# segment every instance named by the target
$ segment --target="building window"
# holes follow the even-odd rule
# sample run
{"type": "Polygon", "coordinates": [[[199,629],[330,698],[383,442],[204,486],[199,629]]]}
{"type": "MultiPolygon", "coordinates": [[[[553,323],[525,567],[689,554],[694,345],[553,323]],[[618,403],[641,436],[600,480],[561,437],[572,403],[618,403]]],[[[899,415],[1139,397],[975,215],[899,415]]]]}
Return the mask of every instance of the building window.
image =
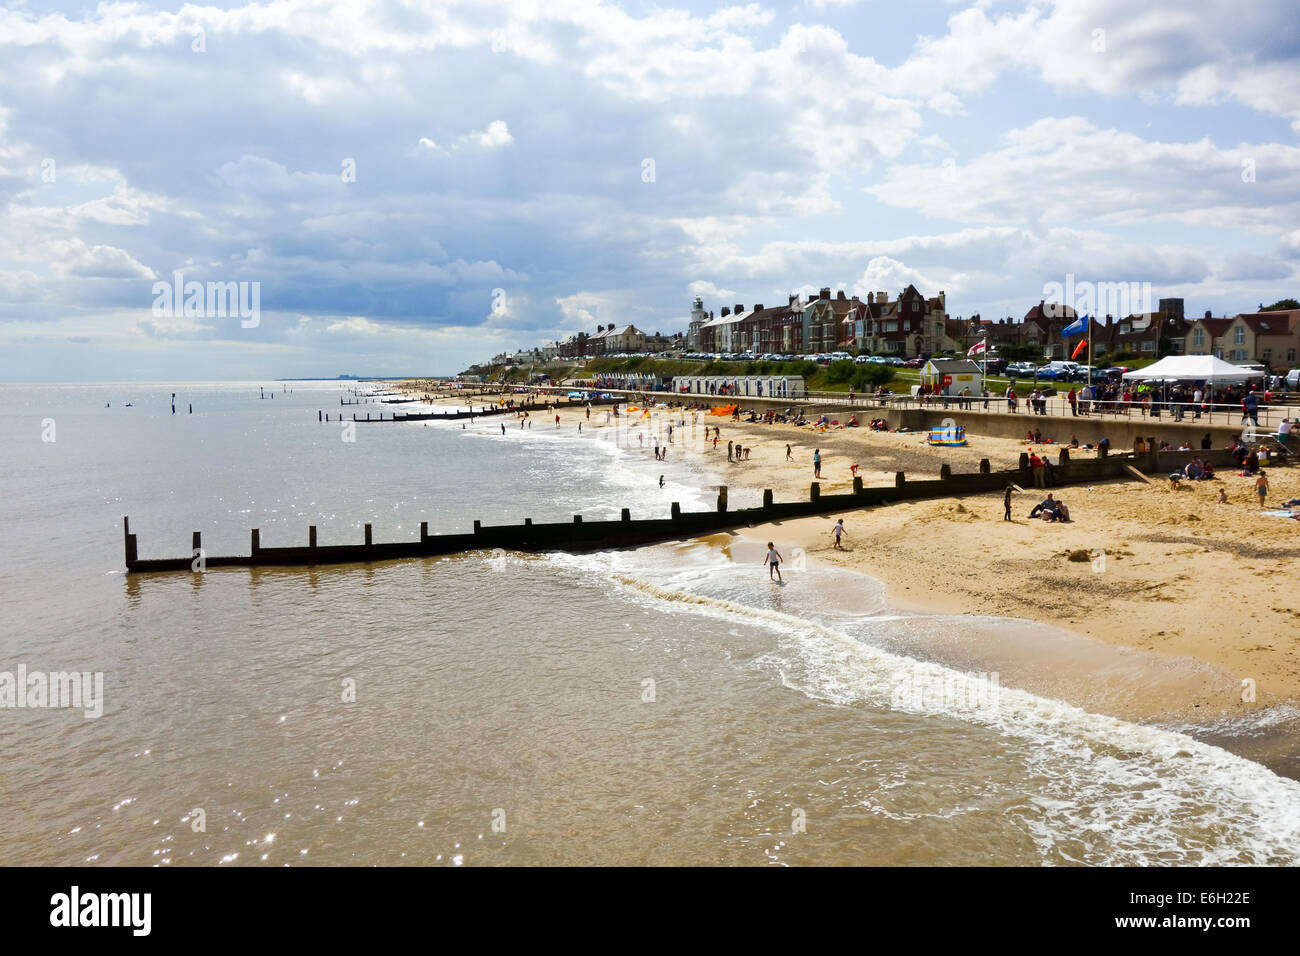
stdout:
{"type": "Polygon", "coordinates": [[[1291,363],[1295,362],[1297,351],[1293,348],[1288,350],[1287,355],[1287,361],[1291,363]]]}
{"type": "Polygon", "coordinates": [[[1154,352],[1154,343],[1149,340],[1142,342],[1142,352],[1154,352]]]}
{"type": "Polygon", "coordinates": [[[1199,329],[1194,330],[1192,340],[1193,347],[1202,347],[1204,344],[1204,337],[1203,330],[1198,328],[1199,329]]]}
{"type": "Polygon", "coordinates": [[[1261,360],[1264,364],[1268,364],[1271,360],[1271,349],[1264,349],[1261,355],[1261,360]]]}
{"type": "Polygon", "coordinates": [[[1245,342],[1245,333],[1244,328],[1240,326],[1234,329],[1233,340],[1233,345],[1243,345],[1245,342]]]}

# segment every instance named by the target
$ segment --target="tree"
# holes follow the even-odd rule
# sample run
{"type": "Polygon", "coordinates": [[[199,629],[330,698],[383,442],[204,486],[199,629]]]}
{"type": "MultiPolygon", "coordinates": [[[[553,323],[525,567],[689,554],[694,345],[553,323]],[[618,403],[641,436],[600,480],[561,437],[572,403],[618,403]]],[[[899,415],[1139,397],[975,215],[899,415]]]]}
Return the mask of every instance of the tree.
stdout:
{"type": "Polygon", "coordinates": [[[1280,300],[1269,306],[1261,306],[1259,311],[1264,312],[1293,310],[1300,309],[1300,302],[1292,298],[1280,300]]]}

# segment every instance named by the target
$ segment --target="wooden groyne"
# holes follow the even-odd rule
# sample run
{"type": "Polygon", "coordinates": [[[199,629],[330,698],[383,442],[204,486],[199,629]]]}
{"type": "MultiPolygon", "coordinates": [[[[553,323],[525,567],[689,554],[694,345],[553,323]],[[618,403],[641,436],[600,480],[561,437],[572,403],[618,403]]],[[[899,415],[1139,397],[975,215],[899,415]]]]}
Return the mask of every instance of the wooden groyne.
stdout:
{"type": "Polygon", "coordinates": [[[365,418],[359,417],[361,413],[352,413],[351,418],[346,420],[343,412],[334,418],[318,409],[318,420],[323,422],[348,420],[361,423],[435,421],[463,420],[517,413],[521,411],[534,412],[565,408],[590,406],[594,407],[618,404],[621,400],[616,398],[602,399],[592,398],[537,403],[490,406],[484,406],[479,409],[455,410],[447,412],[407,413],[392,412],[385,418],[383,412],[365,413],[365,418]]]}
{"type": "MultiPolygon", "coordinates": [[[[181,558],[140,559],[136,534],[131,531],[129,516],[123,519],[126,572],[131,573],[198,571],[219,567],[314,566],[431,557],[487,549],[533,552],[563,551],[576,553],[624,548],[689,538],[772,521],[832,513],[902,501],[949,497],[1000,491],[1012,483],[1031,488],[1034,478],[1024,455],[1018,468],[993,473],[986,458],[976,473],[955,474],[944,464],[937,479],[912,480],[899,471],[892,486],[866,488],[860,478],[855,478],[851,493],[822,496],[819,483],[811,484],[808,500],[777,503],[768,489],[760,507],[728,510],[726,486],[720,488],[716,511],[685,513],[673,502],[669,518],[634,519],[626,507],[618,520],[589,521],[576,514],[572,521],[486,526],[476,519],[472,533],[429,534],[427,522],[421,522],[418,540],[374,543],[370,523],[364,526],[364,543],[319,545],[316,526],[309,526],[306,546],[263,547],[259,529],[251,529],[249,553],[242,555],[208,556],[202,547],[200,532],[193,532],[190,553],[181,558]]],[[[1058,462],[1053,471],[1053,487],[1095,483],[1108,480],[1134,480],[1131,469],[1149,473],[1157,472],[1161,463],[1152,440],[1138,451],[1087,459],[1071,459],[1069,449],[1060,449],[1058,462]]]]}

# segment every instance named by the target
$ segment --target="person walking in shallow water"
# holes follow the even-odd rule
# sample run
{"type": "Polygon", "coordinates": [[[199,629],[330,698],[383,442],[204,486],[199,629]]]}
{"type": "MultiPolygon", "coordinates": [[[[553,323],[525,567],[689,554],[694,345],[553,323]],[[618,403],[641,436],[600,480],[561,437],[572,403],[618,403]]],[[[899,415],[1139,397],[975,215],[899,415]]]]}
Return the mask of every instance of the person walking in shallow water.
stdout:
{"type": "Polygon", "coordinates": [[[769,580],[783,581],[779,569],[779,565],[783,559],[779,552],[775,548],[774,543],[769,541],[767,545],[768,549],[765,559],[765,563],[769,566],[769,580]]]}

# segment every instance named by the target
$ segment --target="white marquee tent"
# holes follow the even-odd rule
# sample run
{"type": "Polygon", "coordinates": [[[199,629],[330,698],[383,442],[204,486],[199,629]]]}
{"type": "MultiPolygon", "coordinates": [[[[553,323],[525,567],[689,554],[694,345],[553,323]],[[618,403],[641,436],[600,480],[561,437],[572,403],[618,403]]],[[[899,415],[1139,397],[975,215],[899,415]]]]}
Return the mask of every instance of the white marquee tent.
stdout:
{"type": "Polygon", "coordinates": [[[1226,382],[1240,382],[1259,377],[1261,373],[1242,368],[1210,355],[1169,356],[1145,368],[1124,373],[1122,378],[1126,380],[1144,381],[1165,380],[1184,380],[1226,382]]]}

